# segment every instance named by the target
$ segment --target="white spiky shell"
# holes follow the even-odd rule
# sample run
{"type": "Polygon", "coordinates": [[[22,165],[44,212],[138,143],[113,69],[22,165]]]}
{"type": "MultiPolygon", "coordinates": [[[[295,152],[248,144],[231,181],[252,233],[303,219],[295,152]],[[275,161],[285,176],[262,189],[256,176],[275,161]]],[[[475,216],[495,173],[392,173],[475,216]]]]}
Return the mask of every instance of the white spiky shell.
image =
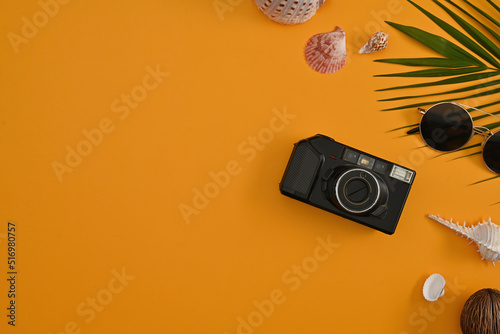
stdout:
{"type": "Polygon", "coordinates": [[[495,262],[500,262],[500,227],[492,222],[491,218],[487,221],[482,222],[470,227],[463,226],[452,222],[452,218],[450,221],[445,220],[438,216],[432,215],[428,216],[433,219],[461,235],[466,237],[476,243],[478,247],[478,251],[482,256],[482,260],[491,261],[495,266],[495,262]]]}
{"type": "Polygon", "coordinates": [[[325,0],[254,0],[260,10],[273,21],[283,24],[297,24],[302,23],[310,19],[323,4],[325,0]]]}

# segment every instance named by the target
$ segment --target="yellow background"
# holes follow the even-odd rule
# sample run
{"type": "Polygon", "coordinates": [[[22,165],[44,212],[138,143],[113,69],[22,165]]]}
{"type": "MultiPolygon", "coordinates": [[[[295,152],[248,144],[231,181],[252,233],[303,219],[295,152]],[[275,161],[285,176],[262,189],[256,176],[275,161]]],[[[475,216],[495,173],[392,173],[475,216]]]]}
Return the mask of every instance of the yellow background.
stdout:
{"type": "MultiPolygon", "coordinates": [[[[387,19],[440,33],[439,29],[408,3],[401,0],[327,1],[312,20],[298,26],[282,26],[267,19],[251,1],[221,0],[227,11],[216,11],[213,0],[197,1],[148,0],[144,1],[74,1],[59,5],[59,10],[38,32],[15,49],[8,38],[10,32],[21,36],[25,17],[31,22],[41,8],[37,1],[4,1],[0,4],[1,30],[0,169],[1,333],[237,333],[240,319],[256,316],[257,304],[281,291],[281,302],[255,327],[238,330],[242,333],[459,333],[459,314],[467,296],[484,287],[498,287],[498,268],[480,259],[475,246],[425,216],[431,213],[472,223],[491,217],[500,222],[498,180],[470,186],[474,182],[490,177],[479,156],[453,161],[451,155],[433,159],[437,154],[424,147],[418,136],[402,137],[403,132],[388,131],[420,120],[415,110],[380,112],[391,104],[376,101],[402,93],[375,93],[376,89],[417,81],[372,77],[377,74],[407,70],[398,66],[373,63],[378,58],[434,55],[382,21],[387,19]],[[418,174],[395,235],[389,236],[280,195],[278,185],[295,142],[317,133],[328,135],[340,142],[417,170],[418,174]],[[310,69],[304,60],[303,48],[310,35],[331,30],[338,25],[346,31],[349,54],[347,66],[338,73],[323,76],[310,69]],[[112,131],[59,182],[53,163],[66,164],[67,147],[74,149],[86,138],[81,131],[96,129],[104,118],[112,122],[112,131]],[[15,328],[7,325],[7,221],[17,222],[17,320],[15,328]],[[225,169],[234,160],[239,170],[209,203],[186,221],[180,213],[180,205],[193,206],[194,193],[213,181],[210,175],[225,169]],[[112,103],[142,84],[148,67],[170,73],[125,117],[111,108],[112,103]],[[276,110],[296,116],[249,162],[239,147],[267,128],[276,110]],[[285,277],[294,265],[309,264],[322,237],[340,246],[293,289],[285,277]],[[448,282],[444,301],[431,304],[423,299],[421,290],[426,277],[435,272],[442,274],[448,282]],[[389,48],[377,54],[357,55],[362,43],[378,29],[391,33],[389,48]],[[77,309],[96,296],[109,302],[91,321],[77,309]],[[124,271],[129,279],[121,288],[114,274],[124,271]]],[[[429,0],[420,3],[444,16],[429,0]]]]}

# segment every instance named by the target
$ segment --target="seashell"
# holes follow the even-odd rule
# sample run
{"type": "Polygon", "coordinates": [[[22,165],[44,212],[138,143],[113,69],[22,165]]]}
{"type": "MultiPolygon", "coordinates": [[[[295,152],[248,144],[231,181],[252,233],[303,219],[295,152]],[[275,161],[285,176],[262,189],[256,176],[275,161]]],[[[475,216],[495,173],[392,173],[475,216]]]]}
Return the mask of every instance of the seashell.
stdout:
{"type": "Polygon", "coordinates": [[[453,220],[447,221],[439,217],[440,216],[429,215],[430,218],[435,220],[456,232],[472,240],[471,242],[475,242],[478,247],[478,251],[481,255],[483,260],[491,261],[495,266],[495,262],[500,262],[500,227],[492,222],[491,218],[488,220],[471,227],[462,226],[451,221],[453,220]]]}
{"type": "Polygon", "coordinates": [[[347,56],[345,32],[338,26],[331,32],[318,34],[311,37],[306,44],[305,49],[305,57],[307,62],[315,71],[328,74],[338,71],[345,65],[347,56]]]}
{"type": "Polygon", "coordinates": [[[427,278],[424,284],[423,289],[423,294],[425,299],[429,301],[435,301],[444,295],[444,288],[446,283],[444,277],[439,274],[433,274],[427,278]]]}
{"type": "Polygon", "coordinates": [[[254,0],[260,10],[273,21],[283,24],[297,24],[305,22],[310,19],[323,4],[325,0],[254,0]]]}
{"type": "Polygon", "coordinates": [[[380,51],[386,48],[388,44],[388,38],[389,34],[381,31],[378,31],[378,32],[374,34],[366,44],[360,49],[358,53],[361,54],[373,53],[374,52],[380,51]]]}

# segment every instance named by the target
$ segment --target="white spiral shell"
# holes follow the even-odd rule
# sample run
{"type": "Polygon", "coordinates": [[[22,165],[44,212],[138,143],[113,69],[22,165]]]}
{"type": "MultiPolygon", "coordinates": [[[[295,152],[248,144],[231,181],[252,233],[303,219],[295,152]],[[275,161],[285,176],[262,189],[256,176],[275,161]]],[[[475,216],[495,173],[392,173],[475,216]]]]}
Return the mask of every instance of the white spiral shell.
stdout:
{"type": "Polygon", "coordinates": [[[273,21],[283,24],[297,24],[302,23],[310,19],[323,4],[325,0],[254,0],[260,10],[273,21]]]}
{"type": "Polygon", "coordinates": [[[429,215],[429,217],[446,226],[456,232],[475,242],[478,247],[478,251],[482,256],[482,260],[491,261],[495,266],[495,262],[500,262],[500,227],[492,222],[491,218],[488,220],[471,227],[466,227],[464,222],[464,226],[451,222],[453,220],[447,221],[435,215],[429,215]]]}

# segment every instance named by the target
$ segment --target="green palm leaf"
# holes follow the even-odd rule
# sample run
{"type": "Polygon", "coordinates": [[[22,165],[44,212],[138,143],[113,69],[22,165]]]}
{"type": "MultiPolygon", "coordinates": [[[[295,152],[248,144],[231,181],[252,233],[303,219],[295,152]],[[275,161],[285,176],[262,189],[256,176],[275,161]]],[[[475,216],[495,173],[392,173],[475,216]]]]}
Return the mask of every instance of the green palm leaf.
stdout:
{"type": "Polygon", "coordinates": [[[399,100],[416,98],[433,96],[440,95],[459,93],[477,89],[496,85],[500,84],[500,80],[496,80],[488,82],[479,84],[474,84],[474,85],[458,89],[445,91],[446,92],[439,92],[435,93],[418,95],[406,96],[397,97],[378,100],[382,102],[389,101],[394,101],[399,100]]]}
{"type": "Polygon", "coordinates": [[[484,125],[484,127],[489,128],[487,129],[492,130],[496,128],[500,127],[500,122],[494,122],[496,123],[492,123],[484,125]]]}
{"type": "Polygon", "coordinates": [[[427,69],[425,70],[414,71],[408,72],[387,74],[375,75],[377,77],[432,77],[449,76],[465,74],[477,72],[482,71],[486,69],[485,67],[473,66],[475,67],[457,68],[427,69]]]}
{"type": "MultiPolygon", "coordinates": [[[[415,3],[411,0],[408,0],[409,2],[423,13],[451,36],[457,40],[463,45],[489,63],[497,68],[500,68],[500,63],[487,52],[477,43],[472,39],[449,24],[442,20],[438,18],[415,3]]],[[[438,3],[441,7],[445,7],[436,0],[434,2],[438,3]]]]}
{"type": "MultiPolygon", "coordinates": [[[[434,2],[438,4],[444,10],[470,35],[489,52],[498,59],[500,56],[500,49],[483,34],[477,29],[445,6],[438,1],[434,0],[434,2]]],[[[498,61],[487,53],[483,51],[479,50],[481,54],[484,54],[488,57],[482,58],[489,62],[493,65],[497,67],[499,66],[498,61]]]]}
{"type": "MultiPolygon", "coordinates": [[[[467,145],[457,150],[457,152],[462,151],[469,150],[467,149],[479,148],[481,145],[481,143],[477,143],[479,144],[473,144],[467,145]]],[[[440,153],[440,154],[436,156],[436,158],[447,154],[449,153],[440,153]]],[[[460,157],[456,158],[454,159],[457,159],[462,158],[460,157]]]]}
{"type": "Polygon", "coordinates": [[[391,133],[389,132],[394,132],[399,130],[411,128],[417,127],[420,125],[417,123],[413,124],[403,126],[393,129],[387,132],[391,133]]]}
{"type": "Polygon", "coordinates": [[[441,80],[434,82],[421,83],[417,84],[403,86],[399,86],[381,89],[376,91],[384,91],[400,89],[428,87],[432,86],[447,85],[459,83],[470,82],[477,80],[489,78],[495,76],[500,75],[500,71],[495,71],[493,72],[484,72],[455,77],[450,78],[441,80]]]}
{"type": "Polygon", "coordinates": [[[451,59],[466,61],[471,65],[484,66],[484,64],[476,58],[471,55],[460,47],[440,36],[429,33],[417,28],[402,25],[387,21],[386,23],[390,25],[435,51],[444,56],[451,59]]]}
{"type": "MultiPolygon", "coordinates": [[[[417,67],[416,71],[380,74],[376,77],[407,77],[422,81],[422,78],[446,78],[435,81],[418,82],[413,84],[389,87],[377,90],[382,92],[412,89],[428,88],[425,93],[404,94],[381,99],[378,101],[389,102],[405,100],[412,100],[416,102],[382,109],[386,111],[402,110],[425,106],[447,101],[457,101],[474,98],[483,98],[498,97],[496,99],[473,106],[481,109],[500,104],[500,80],[492,78],[500,74],[500,23],[491,13],[500,14],[500,7],[491,0],[476,0],[484,2],[485,6],[480,7],[468,0],[433,0],[443,11],[445,16],[435,15],[416,3],[412,0],[406,0],[411,4],[453,39],[448,39],[442,36],[430,33],[415,27],[391,22],[386,22],[392,27],[437,53],[440,57],[402,58],[379,59],[375,62],[390,64],[417,67]],[[448,99],[433,100],[427,99],[434,96],[446,96],[448,99]],[[460,85],[459,87],[448,89],[439,89],[448,85],[460,85]],[[484,10],[488,5],[491,10],[484,10]],[[428,91],[434,87],[436,91],[428,91]]],[[[471,144],[452,154],[459,154],[465,150],[473,150],[452,159],[453,160],[474,156],[481,153],[480,148],[481,144],[471,144]]],[[[491,130],[500,127],[500,122],[491,122],[485,125],[483,120],[481,125],[491,130]]],[[[417,124],[410,124],[401,126],[390,131],[406,131],[417,124]]],[[[472,118],[476,121],[484,119],[486,115],[481,114],[472,118]]],[[[496,176],[488,179],[479,181],[474,184],[496,179],[500,176],[496,176]]],[[[495,111],[491,114],[500,114],[500,111],[495,111]]]]}
{"type": "MultiPolygon", "coordinates": [[[[481,183],[492,180],[496,179],[500,177],[500,175],[499,175],[497,176],[496,176],[486,179],[479,181],[476,182],[471,184],[472,185],[480,184],[481,183]]],[[[496,202],[498,203],[494,203],[493,205],[498,204],[500,204],[500,202],[496,202]]]]}
{"type": "MultiPolygon", "coordinates": [[[[473,117],[474,122],[475,121],[488,117],[490,115],[484,115],[484,114],[479,116],[473,117]]],[[[491,114],[496,115],[500,114],[500,111],[495,111],[497,112],[491,112],[491,114]]]]}
{"type": "Polygon", "coordinates": [[[475,107],[479,109],[485,109],[483,108],[489,107],[493,105],[500,104],[500,100],[499,100],[497,101],[496,101],[488,103],[481,105],[475,107]]]}
{"type": "MultiPolygon", "coordinates": [[[[500,27],[500,23],[491,16],[484,11],[482,10],[478,7],[474,5],[467,0],[462,0],[465,2],[470,6],[475,9],[475,10],[486,18],[493,23],[499,27],[500,27]]],[[[488,1],[491,5],[493,3],[489,1],[488,1]]]]}
{"type": "Polygon", "coordinates": [[[460,159],[472,156],[481,154],[481,152],[473,152],[475,153],[471,153],[463,156],[457,157],[451,160],[451,161],[460,159]]]}
{"type": "Polygon", "coordinates": [[[397,64],[408,66],[417,66],[440,67],[446,67],[455,68],[466,67],[470,66],[470,62],[466,61],[447,59],[449,58],[394,58],[392,59],[383,59],[375,60],[375,62],[379,62],[397,64]]]}
{"type": "MultiPolygon", "coordinates": [[[[444,99],[435,101],[428,101],[405,105],[392,108],[384,109],[382,110],[385,111],[389,111],[420,107],[424,105],[431,105],[439,103],[444,102],[450,101],[449,97],[448,99],[444,99]]],[[[500,87],[495,89],[481,92],[481,93],[474,94],[461,97],[455,97],[453,100],[459,101],[460,100],[468,99],[473,98],[482,97],[495,94],[500,92],[500,87]]]]}
{"type": "Polygon", "coordinates": [[[500,41],[500,35],[495,32],[495,31],[479,20],[474,17],[470,12],[457,5],[457,4],[450,0],[446,0],[447,2],[451,4],[456,8],[483,27],[486,30],[499,41],[500,41]]]}
{"type": "Polygon", "coordinates": [[[489,0],[486,1],[492,6],[499,12],[500,12],[500,7],[496,5],[493,1],[489,0]]]}

